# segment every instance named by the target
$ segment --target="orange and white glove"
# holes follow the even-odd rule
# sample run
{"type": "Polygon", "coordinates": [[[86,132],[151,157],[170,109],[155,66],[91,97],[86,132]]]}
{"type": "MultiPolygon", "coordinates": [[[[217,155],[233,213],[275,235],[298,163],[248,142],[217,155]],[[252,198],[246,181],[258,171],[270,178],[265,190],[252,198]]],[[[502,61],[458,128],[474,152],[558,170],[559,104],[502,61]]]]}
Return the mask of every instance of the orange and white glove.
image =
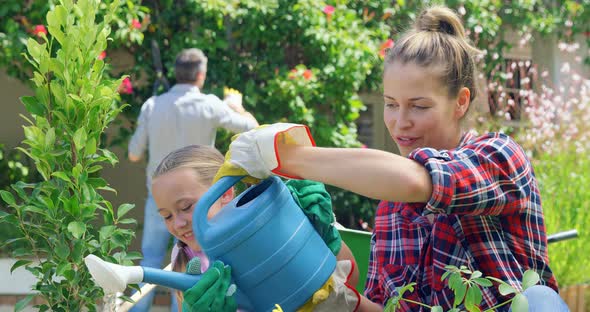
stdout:
{"type": "Polygon", "coordinates": [[[349,260],[342,260],[338,262],[335,270],[327,282],[301,307],[296,312],[330,312],[334,311],[353,312],[357,310],[361,300],[361,296],[353,285],[349,285],[349,280],[354,269],[354,263],[349,260]]]}
{"type": "Polygon", "coordinates": [[[290,178],[299,178],[281,174],[281,161],[278,154],[277,145],[281,143],[308,146],[315,146],[315,143],[307,126],[299,124],[285,123],[274,123],[276,124],[263,125],[249,131],[234,136],[225,157],[225,162],[219,170],[214,178],[214,182],[224,176],[231,176],[246,175],[256,179],[246,179],[245,182],[256,183],[258,179],[264,179],[273,174],[290,178]]]}

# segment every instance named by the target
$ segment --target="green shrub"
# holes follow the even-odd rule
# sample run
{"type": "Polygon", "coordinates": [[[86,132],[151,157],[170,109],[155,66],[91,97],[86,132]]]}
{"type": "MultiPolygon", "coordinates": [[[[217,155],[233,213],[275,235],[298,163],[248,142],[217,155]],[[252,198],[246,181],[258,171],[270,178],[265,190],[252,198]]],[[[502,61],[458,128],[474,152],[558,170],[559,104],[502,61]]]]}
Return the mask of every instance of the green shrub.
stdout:
{"type": "MultiPolygon", "coordinates": [[[[106,48],[111,29],[110,24],[120,1],[114,0],[103,15],[96,22],[99,0],[61,0],[47,15],[47,30],[26,41],[27,53],[23,55],[33,68],[32,86],[36,96],[25,96],[20,98],[30,115],[24,128],[25,139],[18,149],[32,160],[41,178],[30,183],[21,180],[11,185],[12,191],[0,190],[0,195],[9,212],[0,211],[0,223],[7,223],[17,230],[9,242],[23,244],[10,252],[18,260],[10,270],[24,266],[38,280],[33,288],[45,301],[37,307],[40,311],[96,311],[104,292],[94,284],[83,260],[86,255],[94,254],[110,262],[128,264],[139,257],[137,253],[127,253],[126,250],[135,233],[125,226],[136,222],[124,216],[134,205],[124,204],[116,209],[99,192],[114,190],[98,175],[105,163],[113,165],[117,162],[116,156],[108,150],[101,148],[101,135],[122,109],[118,104],[117,90],[123,79],[111,79],[105,76],[105,63],[98,57],[106,48]]],[[[15,306],[17,311],[25,307],[34,295],[29,295],[15,306]]]]}
{"type": "Polygon", "coordinates": [[[555,154],[542,154],[534,162],[534,166],[539,183],[547,231],[549,234],[572,229],[578,229],[579,237],[575,239],[554,243],[549,245],[550,266],[554,273],[561,287],[590,281],[590,253],[590,158],[585,154],[578,154],[575,150],[567,149],[555,154]]]}

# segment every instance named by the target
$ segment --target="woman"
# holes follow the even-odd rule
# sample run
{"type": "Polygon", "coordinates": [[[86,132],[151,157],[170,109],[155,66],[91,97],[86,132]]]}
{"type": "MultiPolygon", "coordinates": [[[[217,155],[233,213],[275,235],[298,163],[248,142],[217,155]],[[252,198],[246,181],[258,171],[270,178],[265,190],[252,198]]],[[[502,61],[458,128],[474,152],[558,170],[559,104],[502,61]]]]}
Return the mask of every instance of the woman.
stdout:
{"type": "MultiPolygon", "coordinates": [[[[173,270],[181,272],[187,271],[187,265],[191,259],[198,257],[200,262],[200,269],[197,273],[206,272],[210,265],[208,258],[201,249],[193,233],[192,220],[194,206],[212,184],[215,174],[223,164],[224,158],[214,147],[192,145],[176,150],[165,157],[154,172],[152,182],[152,191],[160,215],[164,218],[167,229],[178,241],[172,251],[173,265],[173,270]]],[[[336,230],[331,224],[321,224],[315,221],[319,218],[313,218],[312,223],[327,243],[339,260],[347,259],[354,261],[352,254],[348,248],[340,239],[336,230]]],[[[219,268],[226,275],[219,279],[212,276],[210,280],[219,299],[212,311],[226,311],[235,310],[235,303],[230,295],[227,299],[225,295],[230,286],[229,275],[230,270],[227,266],[223,266],[219,268]]],[[[304,197],[313,192],[325,192],[323,186],[316,182],[306,181],[292,181],[287,186],[299,203],[305,203],[304,197]]],[[[326,191],[324,200],[316,201],[312,204],[303,205],[302,209],[309,218],[312,213],[315,217],[322,215],[322,219],[333,219],[331,203],[326,191]]],[[[212,217],[234,198],[234,189],[230,187],[212,206],[208,214],[208,218],[212,217]]],[[[350,279],[351,285],[356,285],[359,270],[355,269],[350,279]]],[[[183,302],[182,293],[177,292],[178,302],[183,302]]],[[[207,288],[200,282],[200,292],[205,292],[207,288]]],[[[195,295],[193,290],[194,297],[198,298],[202,297],[202,293],[195,295]]],[[[191,311],[191,307],[185,307],[184,311],[191,311]]]]}
{"type": "MultiPolygon", "coordinates": [[[[465,266],[519,287],[524,270],[531,269],[539,273],[542,285],[527,293],[532,312],[536,301],[551,311],[568,311],[557,294],[557,283],[548,265],[547,242],[537,182],[530,162],[520,146],[505,134],[491,133],[480,136],[462,130],[462,123],[476,95],[474,56],[478,51],[468,43],[460,20],[454,12],[444,7],[433,7],[423,11],[416,19],[414,27],[402,36],[388,53],[385,62],[383,81],[384,95],[384,123],[403,156],[370,149],[315,148],[309,129],[301,125],[275,124],[241,134],[231,143],[227,162],[217,175],[230,175],[242,168],[251,176],[262,178],[272,174],[309,179],[340,187],[381,201],[377,209],[365,294],[360,300],[359,311],[381,311],[389,298],[397,296],[396,288],[414,282],[418,285],[408,299],[449,309],[453,307],[454,294],[441,279],[445,265],[465,266]]],[[[481,310],[491,308],[507,300],[494,288],[484,288],[481,310]]],[[[423,307],[401,300],[401,311],[421,311],[423,307]]],[[[508,309],[504,305],[497,310],[508,309]]]]}

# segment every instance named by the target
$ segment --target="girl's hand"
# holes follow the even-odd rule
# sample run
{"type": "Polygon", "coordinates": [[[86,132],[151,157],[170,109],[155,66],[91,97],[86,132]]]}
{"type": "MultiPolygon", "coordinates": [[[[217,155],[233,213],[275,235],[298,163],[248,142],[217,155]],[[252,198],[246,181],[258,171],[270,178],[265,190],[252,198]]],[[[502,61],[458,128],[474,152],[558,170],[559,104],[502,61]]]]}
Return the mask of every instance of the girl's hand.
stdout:
{"type": "MultiPolygon", "coordinates": [[[[184,299],[182,306],[182,312],[189,312],[212,311],[235,312],[237,309],[237,304],[233,295],[236,289],[235,285],[231,284],[231,268],[224,265],[221,261],[216,261],[203,275],[201,279],[194,286],[183,293],[184,299]]],[[[200,258],[192,258],[187,267],[187,274],[200,274],[200,258]]]]}

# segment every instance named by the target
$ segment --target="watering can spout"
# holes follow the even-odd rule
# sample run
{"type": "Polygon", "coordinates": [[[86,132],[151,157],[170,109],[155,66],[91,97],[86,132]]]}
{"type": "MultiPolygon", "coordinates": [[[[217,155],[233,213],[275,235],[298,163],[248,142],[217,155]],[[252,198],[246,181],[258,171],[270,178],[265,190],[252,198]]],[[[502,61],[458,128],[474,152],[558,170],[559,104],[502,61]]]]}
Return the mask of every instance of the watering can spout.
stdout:
{"type": "Polygon", "coordinates": [[[123,266],[105,261],[96,256],[91,254],[84,258],[85,263],[88,268],[91,275],[99,286],[107,293],[115,293],[124,291],[128,284],[136,284],[142,282],[144,277],[144,272],[141,266],[123,266]]]}

